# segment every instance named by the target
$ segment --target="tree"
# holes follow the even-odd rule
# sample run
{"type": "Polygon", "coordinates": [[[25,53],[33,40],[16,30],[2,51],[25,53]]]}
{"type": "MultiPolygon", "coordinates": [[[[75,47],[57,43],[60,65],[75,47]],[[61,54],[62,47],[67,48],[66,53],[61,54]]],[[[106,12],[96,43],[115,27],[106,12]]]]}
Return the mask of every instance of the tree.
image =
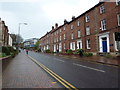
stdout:
{"type": "Polygon", "coordinates": [[[37,50],[39,50],[39,40],[38,40],[35,45],[34,49],[37,50]]]}

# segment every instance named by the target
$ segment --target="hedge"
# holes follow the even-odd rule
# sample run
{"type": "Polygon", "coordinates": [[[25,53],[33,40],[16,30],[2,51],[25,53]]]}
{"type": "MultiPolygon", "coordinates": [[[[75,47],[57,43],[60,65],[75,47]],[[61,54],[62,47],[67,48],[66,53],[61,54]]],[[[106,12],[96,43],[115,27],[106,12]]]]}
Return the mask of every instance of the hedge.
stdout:
{"type": "Polygon", "coordinates": [[[13,57],[17,54],[18,54],[18,50],[16,50],[12,47],[8,47],[2,46],[2,57],[4,57],[10,55],[13,57]]]}

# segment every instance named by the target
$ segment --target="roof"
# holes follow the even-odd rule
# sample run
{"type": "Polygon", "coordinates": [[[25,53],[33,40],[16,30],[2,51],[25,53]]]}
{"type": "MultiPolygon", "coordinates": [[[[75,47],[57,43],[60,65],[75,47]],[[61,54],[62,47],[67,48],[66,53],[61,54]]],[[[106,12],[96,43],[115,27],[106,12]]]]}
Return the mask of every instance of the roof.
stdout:
{"type": "Polygon", "coordinates": [[[70,22],[66,21],[69,23],[65,23],[57,28],[58,29],[51,30],[51,31],[46,33],[45,35],[40,38],[41,40],[43,38],[50,33],[52,33],[56,31],[62,27],[67,24],[69,24],[81,17],[85,15],[85,14],[89,12],[98,6],[104,3],[105,2],[100,2],[88,10],[86,11],[82,14],[77,17],[73,20],[69,21],[70,22]]]}

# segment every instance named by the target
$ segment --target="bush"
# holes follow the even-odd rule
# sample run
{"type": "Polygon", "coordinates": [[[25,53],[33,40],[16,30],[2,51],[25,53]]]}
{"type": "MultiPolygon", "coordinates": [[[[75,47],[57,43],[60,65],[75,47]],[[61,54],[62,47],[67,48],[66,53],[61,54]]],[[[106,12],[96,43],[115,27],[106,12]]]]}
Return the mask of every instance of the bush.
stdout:
{"type": "Polygon", "coordinates": [[[48,49],[44,52],[49,53],[50,53],[52,52],[48,49]]]}
{"type": "Polygon", "coordinates": [[[70,49],[68,49],[67,52],[67,54],[72,54],[74,52],[70,49]]]}
{"type": "Polygon", "coordinates": [[[83,56],[88,56],[86,57],[93,56],[93,53],[89,53],[85,52],[84,51],[83,56]]]}
{"type": "Polygon", "coordinates": [[[6,54],[4,53],[2,53],[2,57],[6,57],[6,54]]]}
{"type": "Polygon", "coordinates": [[[77,53],[79,54],[81,50],[84,52],[84,50],[83,49],[77,49],[77,53]]]}
{"type": "Polygon", "coordinates": [[[57,53],[53,51],[52,53],[57,53]]]}
{"type": "Polygon", "coordinates": [[[11,53],[11,56],[14,57],[15,57],[16,54],[15,53],[11,53]]]}
{"type": "Polygon", "coordinates": [[[4,57],[10,55],[13,57],[15,57],[16,54],[18,54],[18,50],[17,50],[12,47],[8,47],[2,46],[2,57],[4,57]]]}
{"type": "Polygon", "coordinates": [[[6,55],[10,55],[10,51],[8,47],[6,47],[2,46],[2,53],[5,53],[6,55]]]}
{"type": "Polygon", "coordinates": [[[77,52],[73,52],[73,54],[80,54],[77,52]]]}

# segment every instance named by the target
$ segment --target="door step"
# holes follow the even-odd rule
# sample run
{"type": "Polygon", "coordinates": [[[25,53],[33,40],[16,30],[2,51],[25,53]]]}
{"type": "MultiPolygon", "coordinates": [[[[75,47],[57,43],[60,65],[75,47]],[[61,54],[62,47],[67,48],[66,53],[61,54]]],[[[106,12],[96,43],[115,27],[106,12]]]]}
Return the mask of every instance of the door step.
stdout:
{"type": "Polygon", "coordinates": [[[111,54],[109,53],[104,52],[100,53],[97,53],[98,56],[106,56],[111,54]]]}

